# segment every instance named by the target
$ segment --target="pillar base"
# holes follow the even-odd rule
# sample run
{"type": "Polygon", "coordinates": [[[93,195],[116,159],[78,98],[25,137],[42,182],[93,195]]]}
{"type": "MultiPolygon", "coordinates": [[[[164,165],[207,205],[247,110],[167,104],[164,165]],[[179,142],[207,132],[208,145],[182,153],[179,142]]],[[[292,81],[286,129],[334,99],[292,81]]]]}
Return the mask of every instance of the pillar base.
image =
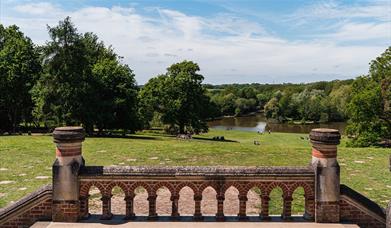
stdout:
{"type": "Polygon", "coordinates": [[[55,222],[76,222],[79,220],[80,202],[78,201],[57,201],[53,200],[52,207],[52,221],[55,222]]]}
{"type": "Polygon", "coordinates": [[[339,223],[340,221],[340,209],[339,202],[316,202],[315,215],[315,222],[318,223],[339,223]]]}

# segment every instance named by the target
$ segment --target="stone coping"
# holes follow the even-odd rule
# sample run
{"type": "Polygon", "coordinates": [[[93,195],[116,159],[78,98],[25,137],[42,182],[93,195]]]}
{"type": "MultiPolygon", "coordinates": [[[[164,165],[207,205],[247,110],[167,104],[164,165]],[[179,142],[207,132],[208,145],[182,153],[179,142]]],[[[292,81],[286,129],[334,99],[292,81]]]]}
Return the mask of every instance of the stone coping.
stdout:
{"type": "Polygon", "coordinates": [[[13,214],[18,211],[25,206],[30,204],[31,203],[32,203],[38,199],[45,197],[49,195],[51,198],[52,192],[52,185],[45,185],[40,188],[34,192],[22,198],[16,202],[4,208],[0,208],[0,223],[8,216],[13,214]]]}
{"type": "Polygon", "coordinates": [[[81,168],[79,175],[82,176],[150,176],[207,176],[239,177],[260,176],[315,176],[312,166],[302,167],[242,167],[238,166],[234,167],[216,166],[85,166],[81,168]]]}
{"type": "Polygon", "coordinates": [[[385,210],[382,208],[376,203],[359,193],[347,186],[343,184],[341,184],[340,187],[340,193],[342,196],[346,196],[351,199],[353,200],[368,210],[374,213],[379,216],[385,220],[386,218],[385,210]]]}

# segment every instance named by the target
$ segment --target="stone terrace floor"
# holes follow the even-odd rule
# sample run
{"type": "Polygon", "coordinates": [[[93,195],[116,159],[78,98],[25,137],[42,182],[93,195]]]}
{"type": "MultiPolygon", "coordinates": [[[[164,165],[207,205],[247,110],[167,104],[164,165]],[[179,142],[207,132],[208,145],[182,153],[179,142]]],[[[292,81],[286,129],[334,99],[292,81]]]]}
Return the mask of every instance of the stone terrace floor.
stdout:
{"type": "Polygon", "coordinates": [[[140,228],[203,228],[201,227],[210,228],[234,228],[238,227],[243,228],[283,228],[287,227],[292,228],[357,228],[357,225],[345,224],[328,224],[310,223],[282,222],[135,222],[117,223],[116,224],[114,220],[112,223],[103,224],[98,222],[80,223],[64,223],[42,222],[38,222],[33,225],[32,228],[65,228],[72,227],[74,228],[79,227],[83,228],[96,227],[110,227],[121,228],[125,227],[140,228]]]}

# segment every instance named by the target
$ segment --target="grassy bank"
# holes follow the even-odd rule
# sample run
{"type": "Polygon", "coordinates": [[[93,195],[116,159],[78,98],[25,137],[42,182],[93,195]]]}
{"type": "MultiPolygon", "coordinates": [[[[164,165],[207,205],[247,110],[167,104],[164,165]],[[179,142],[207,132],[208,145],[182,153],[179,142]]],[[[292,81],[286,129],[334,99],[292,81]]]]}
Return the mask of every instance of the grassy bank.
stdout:
{"type": "MultiPolygon", "coordinates": [[[[300,138],[307,135],[284,133],[276,133],[260,135],[252,132],[228,131],[212,130],[208,133],[197,137],[191,140],[180,140],[166,135],[149,133],[143,133],[132,135],[128,138],[87,138],[83,145],[83,155],[88,165],[201,165],[258,166],[293,166],[308,165],[311,159],[309,142],[300,138]],[[233,142],[222,142],[210,140],[213,136],[223,136],[233,142]],[[253,140],[260,140],[262,145],[258,146],[253,144],[253,140]]],[[[1,136],[0,141],[0,206],[1,208],[43,185],[51,182],[51,166],[55,157],[54,145],[51,136],[1,136]]],[[[339,147],[339,160],[341,167],[341,182],[364,194],[384,207],[391,197],[391,175],[388,169],[388,157],[391,149],[371,148],[346,148],[344,139],[339,147]]],[[[300,210],[303,205],[297,205],[293,210],[300,210]]],[[[273,193],[280,197],[281,193],[273,193]]]]}

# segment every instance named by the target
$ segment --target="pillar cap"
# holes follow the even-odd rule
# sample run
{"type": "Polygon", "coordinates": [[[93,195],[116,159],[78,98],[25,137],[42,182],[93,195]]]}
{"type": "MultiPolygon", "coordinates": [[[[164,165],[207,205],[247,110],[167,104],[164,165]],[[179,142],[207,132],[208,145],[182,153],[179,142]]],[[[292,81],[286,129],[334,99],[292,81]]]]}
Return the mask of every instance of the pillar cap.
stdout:
{"type": "Polygon", "coordinates": [[[312,129],[309,136],[311,141],[311,143],[322,144],[334,145],[338,145],[340,142],[341,136],[338,130],[337,129],[319,128],[315,128],[317,129],[312,129]]]}
{"type": "Polygon", "coordinates": [[[76,126],[68,126],[64,127],[57,127],[53,132],[54,143],[69,143],[80,142],[84,141],[85,137],[85,132],[83,128],[84,127],[76,126]]]}

